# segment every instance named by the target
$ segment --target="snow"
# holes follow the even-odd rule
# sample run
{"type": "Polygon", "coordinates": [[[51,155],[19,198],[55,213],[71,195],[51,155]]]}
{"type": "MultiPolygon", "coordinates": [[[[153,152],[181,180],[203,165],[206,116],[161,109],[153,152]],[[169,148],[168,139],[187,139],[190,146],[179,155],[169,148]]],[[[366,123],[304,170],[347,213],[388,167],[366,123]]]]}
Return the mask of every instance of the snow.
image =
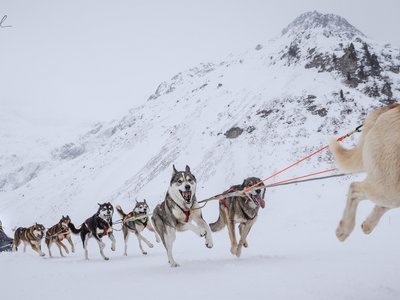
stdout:
{"type": "MultiPolygon", "coordinates": [[[[0,141],[4,148],[0,157],[0,217],[9,236],[14,226],[29,226],[35,222],[43,223],[48,229],[67,213],[77,226],[96,211],[98,201],[119,204],[126,210],[132,208],[134,200],[146,198],[151,208],[162,201],[169,184],[173,163],[179,171],[189,164],[198,181],[197,196],[200,200],[221,192],[249,176],[264,178],[325,145],[331,136],[342,135],[352,130],[361,123],[367,111],[381,104],[378,99],[365,94],[364,87],[390,78],[394,99],[400,98],[400,75],[388,69],[400,63],[398,49],[385,46],[362,36],[369,44],[370,52],[378,55],[385,77],[372,79],[355,88],[349,87],[339,73],[304,67],[312,58],[307,54],[312,45],[322,54],[343,53],[338,44],[342,42],[346,47],[351,41],[342,36],[332,35],[328,40],[318,28],[307,38],[290,26],[288,33],[273,41],[217,63],[201,64],[178,74],[160,84],[144,104],[135,107],[121,119],[94,125],[81,131],[78,137],[73,130],[64,136],[46,119],[41,124],[4,112],[0,141]],[[299,57],[295,59],[286,56],[293,34],[298,37],[299,57]],[[244,133],[230,140],[223,134],[233,127],[241,127],[244,133]],[[344,90],[345,99],[340,99],[339,90],[344,90]]],[[[335,230],[344,206],[348,186],[352,180],[361,180],[363,175],[267,189],[267,204],[249,235],[249,248],[243,250],[241,258],[231,257],[227,230],[214,234],[214,249],[207,249],[202,240],[190,232],[178,233],[173,254],[182,267],[175,269],[169,268],[163,245],[157,244],[145,258],[140,254],[136,239],[131,237],[127,257],[123,257],[123,240],[120,232],[116,232],[117,252],[111,252],[109,240],[105,251],[111,261],[102,261],[95,240],[90,240],[89,261],[85,261],[81,242],[74,236],[78,251],[65,258],[41,258],[30,249],[25,253],[0,253],[1,291],[5,299],[20,299],[28,295],[34,299],[47,299],[56,294],[61,299],[92,297],[126,297],[199,298],[306,299],[398,299],[400,295],[398,284],[400,243],[397,237],[400,223],[399,211],[389,211],[371,236],[364,236],[359,226],[372,208],[371,203],[361,203],[355,232],[342,244],[336,239],[335,230]]],[[[280,180],[331,168],[334,164],[330,153],[326,151],[272,180],[280,180]]],[[[202,211],[207,223],[215,221],[218,213],[217,203],[211,201],[202,211]]],[[[344,142],[349,148],[358,140],[357,134],[344,142]]],[[[362,42],[353,40],[358,55],[362,50],[362,42]]],[[[154,242],[154,236],[147,232],[147,238],[154,242]]]]}

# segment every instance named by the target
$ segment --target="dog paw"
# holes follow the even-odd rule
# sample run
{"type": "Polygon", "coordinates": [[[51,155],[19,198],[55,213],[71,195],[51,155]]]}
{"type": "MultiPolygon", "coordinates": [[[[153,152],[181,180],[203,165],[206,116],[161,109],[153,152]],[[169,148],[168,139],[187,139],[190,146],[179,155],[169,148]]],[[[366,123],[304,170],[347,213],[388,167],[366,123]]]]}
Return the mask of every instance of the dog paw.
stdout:
{"type": "Polygon", "coordinates": [[[230,254],[236,255],[237,251],[237,245],[233,245],[235,246],[231,246],[230,252],[232,253],[230,254]]]}
{"type": "Polygon", "coordinates": [[[171,265],[170,266],[174,268],[176,267],[180,267],[180,265],[178,263],[174,262],[169,264],[171,265]]]}
{"type": "Polygon", "coordinates": [[[154,246],[154,245],[150,243],[149,246],[151,248],[155,247],[154,246]]]}
{"type": "Polygon", "coordinates": [[[142,252],[143,255],[147,255],[148,253],[145,251],[142,252]]]}
{"type": "Polygon", "coordinates": [[[73,252],[71,253],[75,253],[75,249],[70,250],[73,252]]]}
{"type": "Polygon", "coordinates": [[[108,257],[104,257],[104,260],[108,261],[110,259],[108,257]]]}
{"type": "Polygon", "coordinates": [[[213,242],[209,242],[205,244],[207,248],[212,248],[213,246],[213,242]]]}
{"type": "Polygon", "coordinates": [[[340,221],[340,223],[336,231],[336,235],[339,240],[343,242],[350,234],[351,232],[351,230],[347,230],[345,226],[344,226],[342,221],[340,221]]]}
{"type": "Polygon", "coordinates": [[[236,252],[236,256],[238,259],[241,255],[241,248],[242,247],[238,246],[236,252]]]}
{"type": "Polygon", "coordinates": [[[246,240],[243,244],[243,247],[247,248],[248,246],[248,242],[246,240]]]}
{"type": "Polygon", "coordinates": [[[45,253],[41,253],[40,256],[43,257],[45,256],[45,253]]]}
{"type": "Polygon", "coordinates": [[[207,234],[207,232],[205,231],[201,231],[199,234],[200,237],[205,237],[207,234]]]}
{"type": "Polygon", "coordinates": [[[367,221],[364,221],[361,226],[362,230],[365,234],[370,234],[372,232],[373,228],[367,221]]]}

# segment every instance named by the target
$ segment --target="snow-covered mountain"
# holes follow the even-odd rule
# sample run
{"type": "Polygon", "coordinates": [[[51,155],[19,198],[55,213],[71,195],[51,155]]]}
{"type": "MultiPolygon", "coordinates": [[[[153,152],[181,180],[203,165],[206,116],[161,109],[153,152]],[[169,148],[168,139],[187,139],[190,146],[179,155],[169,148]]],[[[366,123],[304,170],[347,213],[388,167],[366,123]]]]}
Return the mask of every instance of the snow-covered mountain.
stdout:
{"type": "MultiPolygon", "coordinates": [[[[1,210],[18,220],[17,208],[34,202],[35,215],[44,216],[51,212],[63,210],[81,214],[83,202],[109,200],[115,203],[138,197],[147,197],[152,205],[162,200],[169,178],[173,162],[180,169],[189,164],[198,178],[201,198],[218,192],[250,175],[265,177],[275,170],[321,146],[333,135],[346,133],[361,123],[368,109],[397,100],[400,95],[400,49],[373,41],[339,16],[309,12],[300,16],[285,28],[279,37],[264,44],[260,44],[240,55],[232,56],[218,63],[204,63],[184,71],[161,83],[145,104],[134,108],[122,119],[106,124],[98,124],[77,139],[55,148],[40,151],[40,160],[23,161],[21,165],[10,150],[2,155],[0,172],[1,210]]],[[[330,162],[327,153],[322,153],[318,161],[311,162],[309,168],[323,168],[330,162]]]]}

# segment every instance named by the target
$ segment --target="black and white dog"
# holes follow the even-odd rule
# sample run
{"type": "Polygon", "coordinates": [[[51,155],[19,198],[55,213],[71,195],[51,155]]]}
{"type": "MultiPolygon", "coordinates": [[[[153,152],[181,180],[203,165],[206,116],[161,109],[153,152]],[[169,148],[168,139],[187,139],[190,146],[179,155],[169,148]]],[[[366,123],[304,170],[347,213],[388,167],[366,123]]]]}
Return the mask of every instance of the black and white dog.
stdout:
{"type": "Polygon", "coordinates": [[[79,229],[75,228],[75,226],[70,222],[68,226],[74,234],[80,234],[85,252],[85,257],[88,261],[88,253],[87,246],[89,238],[94,237],[98,243],[102,257],[106,260],[109,260],[109,258],[105,256],[103,250],[105,247],[105,243],[100,239],[106,235],[112,240],[111,250],[115,252],[115,246],[116,242],[115,238],[113,234],[112,223],[112,218],[114,211],[113,206],[109,203],[98,204],[99,206],[98,210],[93,216],[89,218],[83,223],[79,229]]]}
{"type": "Polygon", "coordinates": [[[170,266],[175,267],[180,266],[175,261],[172,255],[172,247],[175,239],[176,231],[183,231],[190,230],[201,237],[205,237],[205,245],[209,248],[213,248],[213,242],[210,228],[203,218],[200,208],[195,196],[196,188],[196,179],[187,165],[185,171],[177,171],[173,165],[173,173],[169,188],[164,201],[154,209],[152,219],[154,226],[162,241],[166,249],[170,266]],[[199,226],[196,226],[190,222],[193,220],[199,226]]]}

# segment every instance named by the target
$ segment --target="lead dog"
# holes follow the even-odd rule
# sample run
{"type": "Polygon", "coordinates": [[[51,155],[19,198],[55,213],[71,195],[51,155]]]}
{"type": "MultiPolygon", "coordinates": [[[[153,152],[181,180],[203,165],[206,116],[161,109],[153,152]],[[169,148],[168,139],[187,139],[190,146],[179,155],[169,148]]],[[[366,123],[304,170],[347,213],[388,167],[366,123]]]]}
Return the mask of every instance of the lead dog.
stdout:
{"type": "MultiPolygon", "coordinates": [[[[236,196],[230,197],[220,200],[219,207],[219,216],[217,221],[210,224],[210,228],[214,232],[221,230],[227,225],[229,235],[231,242],[231,253],[235,256],[240,257],[243,246],[248,248],[247,237],[258,216],[259,207],[265,208],[264,193],[265,195],[264,183],[262,183],[240,196],[236,196]],[[239,222],[239,227],[240,239],[238,244],[235,232],[235,224],[239,222]]],[[[231,187],[227,192],[239,190],[241,191],[258,183],[262,180],[253,176],[244,180],[242,184],[231,187]]]]}
{"type": "Polygon", "coordinates": [[[41,240],[43,239],[45,231],[45,227],[41,224],[34,223],[34,225],[28,228],[20,227],[16,229],[14,236],[14,240],[13,251],[18,251],[18,247],[22,241],[24,244],[24,252],[26,252],[26,245],[30,245],[34,251],[38,252],[40,256],[45,256],[45,253],[42,252],[41,245],[41,240]]]}
{"type": "Polygon", "coordinates": [[[345,172],[366,172],[367,176],[362,182],[352,182],[349,188],[346,206],[341,220],[336,231],[336,235],[340,241],[344,241],[354,229],[357,206],[361,200],[368,199],[375,203],[374,209],[362,224],[362,229],[364,233],[369,234],[375,228],[383,214],[389,210],[400,206],[400,104],[394,104],[372,111],[367,117],[363,126],[361,136],[358,145],[352,149],[345,149],[335,140],[331,141],[329,146],[336,160],[338,167],[345,172]]]}
{"type": "Polygon", "coordinates": [[[49,256],[52,257],[51,248],[53,241],[59,247],[60,255],[64,257],[62,250],[62,247],[68,255],[69,253],[68,248],[62,243],[63,239],[67,239],[67,240],[71,246],[71,250],[74,254],[75,250],[75,247],[71,238],[71,229],[69,228],[69,224],[71,221],[69,216],[62,217],[59,222],[55,225],[49,228],[46,233],[45,242],[48,248],[49,256]]]}
{"type": "MultiPolygon", "coordinates": [[[[141,233],[146,227],[151,233],[155,231],[148,216],[148,211],[149,207],[146,200],[140,202],[136,201],[135,207],[131,212],[127,214],[122,210],[121,206],[117,205],[116,209],[123,219],[123,223],[122,228],[124,238],[125,246],[124,255],[127,256],[127,250],[129,235],[132,231],[136,236],[139,243],[139,247],[142,252],[142,254],[147,255],[147,253],[143,249],[141,241],[143,240],[151,249],[155,246],[145,238],[141,233]],[[131,218],[134,220],[127,220],[131,218]]],[[[160,242],[158,235],[155,233],[157,243],[160,242]]]]}
{"type": "Polygon", "coordinates": [[[108,236],[112,242],[111,250],[115,252],[115,245],[116,241],[113,234],[112,222],[112,218],[114,211],[113,206],[109,203],[98,204],[99,206],[98,210],[93,216],[89,218],[81,225],[80,229],[75,228],[75,226],[71,223],[69,223],[69,227],[74,234],[80,234],[85,252],[85,257],[88,261],[88,253],[87,246],[89,238],[94,237],[99,245],[100,253],[104,260],[109,260],[109,258],[105,256],[103,250],[105,247],[105,243],[100,239],[105,236],[108,236]]]}
{"type": "Polygon", "coordinates": [[[210,228],[202,217],[201,210],[197,202],[195,194],[197,185],[195,176],[191,172],[188,165],[184,171],[177,171],[173,165],[173,172],[169,187],[164,201],[155,207],[152,218],[154,226],[162,241],[166,249],[170,266],[175,267],[180,266],[174,259],[172,253],[172,249],[176,234],[176,231],[183,231],[190,230],[201,237],[205,237],[205,243],[208,248],[213,248],[213,243],[210,228]],[[190,222],[193,220],[199,226],[196,226],[190,222]]]}

